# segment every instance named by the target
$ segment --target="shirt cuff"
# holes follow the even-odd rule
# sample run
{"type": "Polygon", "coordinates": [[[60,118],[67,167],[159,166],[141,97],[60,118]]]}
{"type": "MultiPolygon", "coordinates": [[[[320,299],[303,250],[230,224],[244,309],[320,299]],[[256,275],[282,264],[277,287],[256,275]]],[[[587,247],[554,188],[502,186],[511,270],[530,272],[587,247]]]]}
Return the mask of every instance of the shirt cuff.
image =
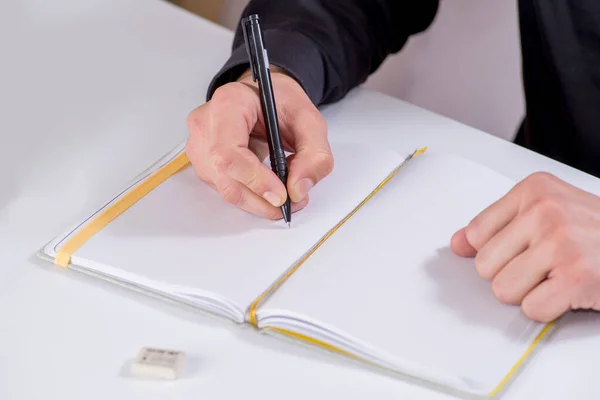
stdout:
{"type": "MultiPolygon", "coordinates": [[[[325,80],[324,62],[316,44],[310,39],[301,33],[278,30],[264,30],[263,37],[270,64],[281,68],[299,83],[314,105],[318,106],[322,100],[325,80]]],[[[243,42],[236,43],[229,59],[213,79],[209,85],[206,97],[208,102],[217,88],[227,83],[235,81],[249,66],[248,56],[243,42]]]]}

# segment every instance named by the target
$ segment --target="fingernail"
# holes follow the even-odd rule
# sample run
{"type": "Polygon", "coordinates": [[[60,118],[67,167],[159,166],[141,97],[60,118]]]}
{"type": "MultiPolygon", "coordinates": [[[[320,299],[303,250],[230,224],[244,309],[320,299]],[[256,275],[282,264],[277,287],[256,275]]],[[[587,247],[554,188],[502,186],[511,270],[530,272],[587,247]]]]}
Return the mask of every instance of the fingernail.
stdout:
{"type": "Polygon", "coordinates": [[[295,187],[296,191],[300,197],[304,198],[312,188],[314,185],[311,179],[307,178],[303,178],[295,184],[295,187]]]}
{"type": "Polygon", "coordinates": [[[272,192],[268,191],[263,194],[264,199],[266,200],[274,206],[278,206],[281,205],[281,200],[279,196],[272,192]]]}

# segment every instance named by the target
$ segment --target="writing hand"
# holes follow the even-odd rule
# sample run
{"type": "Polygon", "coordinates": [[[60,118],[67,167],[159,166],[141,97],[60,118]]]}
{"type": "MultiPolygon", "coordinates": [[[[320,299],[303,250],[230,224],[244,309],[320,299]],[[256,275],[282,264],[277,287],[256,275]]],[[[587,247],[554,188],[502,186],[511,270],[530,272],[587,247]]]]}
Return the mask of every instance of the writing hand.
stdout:
{"type": "MultiPolygon", "coordinates": [[[[262,161],[269,153],[258,87],[247,71],[237,82],[229,83],[217,89],[211,100],[192,111],[187,120],[189,135],[186,145],[186,152],[198,177],[220,193],[225,201],[253,214],[270,219],[282,219],[280,207],[286,199],[286,189],[277,176],[262,161]]],[[[285,151],[295,153],[288,157],[288,188],[293,212],[306,206],[310,189],[330,173],[333,167],[333,158],[327,137],[327,127],[324,119],[297,81],[273,67],[271,75],[280,126],[280,131],[285,151]]]]}

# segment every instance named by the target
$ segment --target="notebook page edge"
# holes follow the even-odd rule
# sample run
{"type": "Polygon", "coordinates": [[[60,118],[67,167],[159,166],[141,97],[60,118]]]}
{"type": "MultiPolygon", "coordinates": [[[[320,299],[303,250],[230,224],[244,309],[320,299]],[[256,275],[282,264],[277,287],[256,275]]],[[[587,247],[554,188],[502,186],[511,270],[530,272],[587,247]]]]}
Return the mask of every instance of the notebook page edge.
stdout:
{"type": "Polygon", "coordinates": [[[268,331],[272,329],[279,329],[311,339],[315,345],[336,350],[342,354],[349,355],[363,362],[409,377],[418,379],[462,392],[484,396],[491,391],[491,388],[476,387],[463,378],[457,375],[450,376],[446,373],[429,367],[404,360],[386,354],[386,352],[338,330],[333,326],[315,320],[301,314],[282,310],[272,309],[263,311],[261,318],[262,323],[258,327],[262,330],[268,331]]]}
{"type": "Polygon", "coordinates": [[[154,285],[143,279],[137,281],[115,274],[107,273],[100,267],[95,262],[75,257],[70,265],[70,269],[82,274],[96,278],[152,297],[167,300],[174,303],[192,308],[197,311],[200,311],[220,317],[236,323],[244,323],[243,312],[239,307],[208,292],[202,293],[203,297],[212,301],[193,300],[194,295],[200,297],[200,292],[187,292],[178,287],[164,287],[159,284],[154,285]],[[95,265],[95,268],[90,268],[89,265],[95,265]]]}
{"type": "Polygon", "coordinates": [[[279,339],[284,340],[294,346],[301,346],[310,351],[324,352],[336,357],[345,364],[348,363],[359,368],[364,368],[369,371],[395,379],[399,379],[406,383],[417,385],[426,389],[453,396],[455,398],[467,400],[474,400],[489,399],[490,397],[486,391],[471,391],[459,389],[452,385],[442,384],[434,380],[427,380],[417,375],[408,373],[404,373],[393,368],[361,358],[353,354],[347,353],[344,349],[335,347],[308,336],[290,330],[267,327],[260,331],[260,333],[279,339]]]}
{"type": "Polygon", "coordinates": [[[504,375],[499,376],[488,382],[474,382],[459,376],[451,376],[423,365],[407,362],[392,356],[387,355],[384,351],[348,335],[332,326],[322,323],[304,315],[286,310],[278,309],[262,309],[259,315],[258,329],[266,333],[277,331],[294,339],[299,339],[319,348],[335,351],[342,355],[351,357],[361,362],[375,366],[406,377],[412,377],[424,383],[432,383],[447,391],[446,389],[456,390],[461,393],[488,398],[496,397],[508,388],[533,358],[535,354],[556,329],[556,322],[541,325],[529,339],[528,343],[524,345],[518,357],[504,375]]]}

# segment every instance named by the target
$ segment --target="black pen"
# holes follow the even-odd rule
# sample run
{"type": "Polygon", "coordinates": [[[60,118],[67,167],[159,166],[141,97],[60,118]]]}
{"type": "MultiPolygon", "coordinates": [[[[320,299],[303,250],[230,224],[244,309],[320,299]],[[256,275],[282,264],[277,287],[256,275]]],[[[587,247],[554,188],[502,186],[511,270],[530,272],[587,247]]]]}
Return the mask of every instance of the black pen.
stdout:
{"type": "MultiPolygon", "coordinates": [[[[264,119],[268,142],[271,166],[272,170],[280,179],[286,188],[287,194],[287,182],[288,172],[287,163],[280,135],[277,114],[271,80],[269,63],[267,51],[264,44],[258,15],[250,15],[242,20],[241,22],[253,80],[259,82],[259,88],[264,119]]],[[[287,195],[286,201],[281,207],[284,220],[290,228],[291,225],[291,205],[289,195],[287,195]]]]}

